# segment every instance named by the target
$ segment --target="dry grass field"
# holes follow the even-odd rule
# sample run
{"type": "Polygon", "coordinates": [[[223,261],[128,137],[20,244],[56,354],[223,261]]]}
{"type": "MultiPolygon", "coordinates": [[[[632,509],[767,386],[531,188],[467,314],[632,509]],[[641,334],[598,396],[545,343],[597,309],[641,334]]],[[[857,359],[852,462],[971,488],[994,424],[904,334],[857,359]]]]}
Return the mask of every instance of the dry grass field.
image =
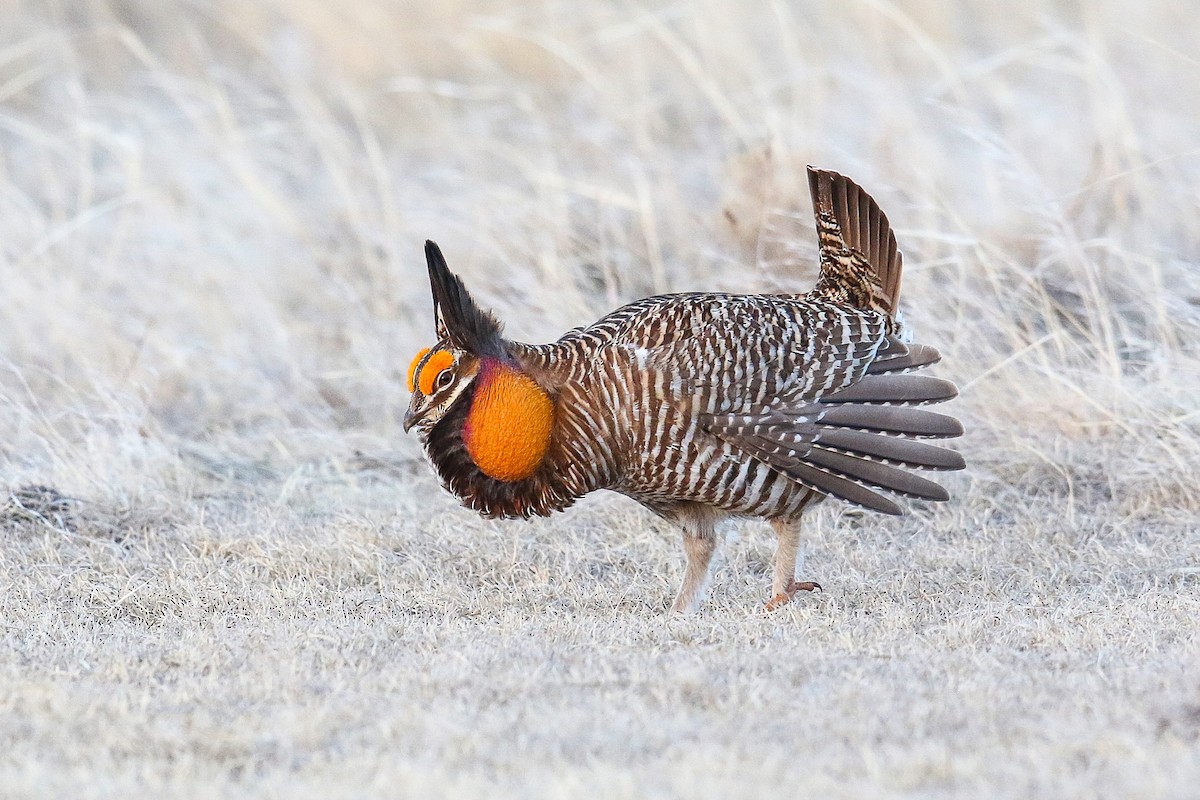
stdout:
{"type": "Polygon", "coordinates": [[[0,797],[593,797],[1200,797],[1200,187],[1200,8],[1186,3],[685,2],[328,2],[324,0],[8,0],[0,14],[0,797]],[[483,522],[442,493],[415,440],[401,433],[407,362],[433,335],[421,244],[432,237],[515,338],[540,342],[654,291],[803,289],[815,276],[815,243],[803,170],[807,162],[853,175],[882,203],[906,252],[906,318],[946,359],[936,372],[959,382],[968,471],[948,476],[954,499],[892,520],[824,503],[803,545],[804,573],[827,590],[765,616],[773,536],[761,523],[730,527],[709,601],[694,617],[666,615],[683,566],[676,530],[619,495],[592,495],[565,514],[530,522],[483,522]]]}

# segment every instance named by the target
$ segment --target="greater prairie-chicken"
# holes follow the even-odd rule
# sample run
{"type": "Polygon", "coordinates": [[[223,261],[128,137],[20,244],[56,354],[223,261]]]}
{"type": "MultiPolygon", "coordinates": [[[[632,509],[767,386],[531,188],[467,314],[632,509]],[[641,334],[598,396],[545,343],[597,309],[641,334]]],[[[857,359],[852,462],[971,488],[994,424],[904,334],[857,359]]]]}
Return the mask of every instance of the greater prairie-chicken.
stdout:
{"type": "Polygon", "coordinates": [[[965,467],[961,454],[920,440],[960,436],[962,425],[954,418],[915,407],[954,398],[957,388],[946,380],[908,373],[939,361],[937,349],[905,342],[897,312],[902,262],[895,238],[881,209],[858,185],[838,173],[808,169],[820,247],[820,278],[808,294],[747,295],[693,292],[649,297],[620,308],[588,327],[573,330],[551,345],[529,345],[506,340],[495,317],[478,306],[432,241],[425,244],[435,312],[437,344],[419,353],[408,371],[412,400],[403,422],[405,431],[415,427],[444,486],[467,506],[490,518],[547,515],[600,488],[620,492],[682,526],[687,565],[673,610],[692,610],[700,599],[717,541],[713,524],[730,515],[769,519],[777,536],[771,609],[818,585],[795,580],[800,519],[805,507],[827,495],[886,514],[902,513],[892,495],[946,501],[944,487],[903,469],[954,470],[965,467]]]}

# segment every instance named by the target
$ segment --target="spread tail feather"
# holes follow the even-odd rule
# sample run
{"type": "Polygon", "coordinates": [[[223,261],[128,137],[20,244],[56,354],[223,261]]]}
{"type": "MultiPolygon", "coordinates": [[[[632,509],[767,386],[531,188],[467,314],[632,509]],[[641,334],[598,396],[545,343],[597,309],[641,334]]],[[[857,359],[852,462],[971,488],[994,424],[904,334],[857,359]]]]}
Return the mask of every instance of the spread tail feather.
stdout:
{"type": "Polygon", "coordinates": [[[874,200],[857,184],[836,172],[808,167],[808,173],[820,247],[821,275],[810,296],[881,312],[894,322],[899,300],[902,265],[902,257],[887,218],[874,200]]]}

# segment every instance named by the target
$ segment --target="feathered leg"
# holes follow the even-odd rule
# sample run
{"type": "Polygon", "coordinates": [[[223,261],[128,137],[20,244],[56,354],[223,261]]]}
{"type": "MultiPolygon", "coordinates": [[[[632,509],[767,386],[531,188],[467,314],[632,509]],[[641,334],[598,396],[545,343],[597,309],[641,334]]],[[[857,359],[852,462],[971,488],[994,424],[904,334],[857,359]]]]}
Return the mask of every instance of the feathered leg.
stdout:
{"type": "Polygon", "coordinates": [[[771,520],[772,527],[777,537],[777,546],[774,559],[773,597],[766,605],[765,610],[773,611],[787,604],[797,591],[816,591],[821,590],[820,584],[809,581],[796,581],[795,576],[799,541],[801,529],[801,521],[798,517],[791,520],[771,520]]]}
{"type": "Polygon", "coordinates": [[[696,505],[679,514],[677,521],[683,525],[683,542],[687,563],[683,582],[671,610],[677,613],[690,613],[697,607],[708,580],[711,561],[717,545],[714,516],[709,509],[696,505]]]}

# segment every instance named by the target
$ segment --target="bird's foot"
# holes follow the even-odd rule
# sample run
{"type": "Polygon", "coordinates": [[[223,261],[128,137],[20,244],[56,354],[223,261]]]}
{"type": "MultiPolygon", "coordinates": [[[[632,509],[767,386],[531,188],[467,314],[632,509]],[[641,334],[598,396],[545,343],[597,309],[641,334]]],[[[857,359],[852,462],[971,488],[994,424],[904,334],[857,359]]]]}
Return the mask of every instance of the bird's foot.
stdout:
{"type": "Polygon", "coordinates": [[[799,581],[791,580],[783,592],[778,593],[769,601],[765,604],[764,611],[771,612],[777,610],[787,604],[791,601],[796,592],[801,591],[824,591],[819,583],[808,581],[799,581]]]}

